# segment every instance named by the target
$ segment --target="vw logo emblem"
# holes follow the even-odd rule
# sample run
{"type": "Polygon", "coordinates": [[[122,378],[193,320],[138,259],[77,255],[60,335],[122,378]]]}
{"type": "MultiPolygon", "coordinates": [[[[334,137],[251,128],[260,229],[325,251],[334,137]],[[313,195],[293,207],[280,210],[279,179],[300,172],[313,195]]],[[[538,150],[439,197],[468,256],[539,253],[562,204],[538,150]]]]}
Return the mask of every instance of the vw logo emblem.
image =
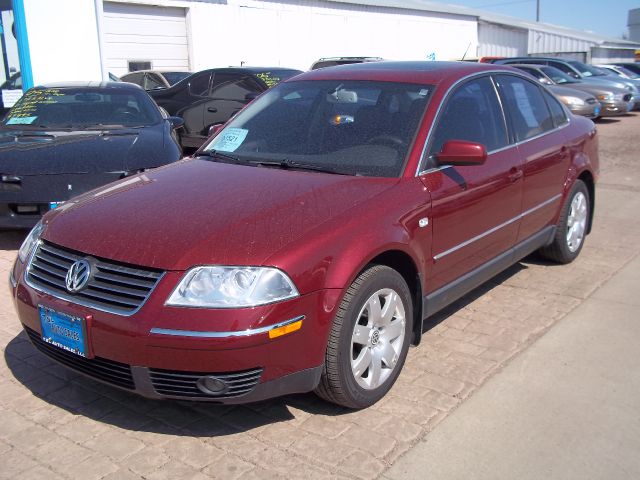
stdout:
{"type": "Polygon", "coordinates": [[[67,272],[65,280],[67,290],[71,293],[76,293],[86,286],[89,280],[91,272],[91,264],[85,260],[79,260],[73,263],[67,272]]]}

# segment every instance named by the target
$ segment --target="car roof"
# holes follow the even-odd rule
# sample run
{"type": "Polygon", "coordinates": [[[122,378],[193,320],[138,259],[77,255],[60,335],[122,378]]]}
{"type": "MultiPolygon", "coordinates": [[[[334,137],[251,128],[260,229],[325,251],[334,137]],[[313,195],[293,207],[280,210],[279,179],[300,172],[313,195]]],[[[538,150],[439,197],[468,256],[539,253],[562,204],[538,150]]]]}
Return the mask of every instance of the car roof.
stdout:
{"type": "Polygon", "coordinates": [[[501,71],[514,73],[519,71],[508,66],[481,63],[428,61],[381,61],[342,65],[309,71],[297,76],[293,79],[286,81],[311,80],[331,80],[335,79],[356,80],[391,81],[408,83],[431,84],[437,84],[476,73],[501,71]]]}
{"type": "Polygon", "coordinates": [[[50,83],[37,86],[33,88],[88,88],[96,89],[97,88],[108,89],[133,90],[141,90],[141,87],[135,84],[124,82],[102,81],[87,81],[83,82],[77,81],[75,82],[66,82],[50,83]]]}
{"type": "Polygon", "coordinates": [[[130,72],[128,72],[120,77],[123,78],[131,74],[144,73],[193,73],[187,70],[182,70],[160,69],[147,69],[145,70],[138,70],[130,72]]]}

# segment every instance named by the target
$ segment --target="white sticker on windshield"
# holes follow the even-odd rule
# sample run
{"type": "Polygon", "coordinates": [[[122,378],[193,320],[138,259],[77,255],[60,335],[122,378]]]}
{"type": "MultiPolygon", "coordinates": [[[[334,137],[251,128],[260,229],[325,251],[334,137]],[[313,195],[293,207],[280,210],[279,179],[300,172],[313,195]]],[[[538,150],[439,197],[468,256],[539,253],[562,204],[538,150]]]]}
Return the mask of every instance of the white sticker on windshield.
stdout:
{"type": "Polygon", "coordinates": [[[9,119],[6,123],[8,125],[32,124],[37,118],[37,116],[33,116],[29,117],[13,117],[9,119]]]}
{"type": "Polygon", "coordinates": [[[248,129],[236,128],[228,128],[219,134],[213,146],[213,149],[224,152],[234,152],[244,141],[248,133],[248,129]]]}

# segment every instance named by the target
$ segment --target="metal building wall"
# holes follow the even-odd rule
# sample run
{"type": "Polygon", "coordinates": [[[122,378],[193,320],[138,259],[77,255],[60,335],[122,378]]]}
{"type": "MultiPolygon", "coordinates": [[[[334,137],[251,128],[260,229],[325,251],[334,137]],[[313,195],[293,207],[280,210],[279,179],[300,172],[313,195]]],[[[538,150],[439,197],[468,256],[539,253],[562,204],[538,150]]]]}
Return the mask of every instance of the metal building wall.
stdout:
{"type": "Polygon", "coordinates": [[[581,39],[534,29],[530,29],[528,37],[528,55],[563,56],[570,57],[589,62],[591,55],[591,47],[598,45],[594,42],[581,39]],[[561,55],[564,53],[572,55],[561,55]]]}
{"type": "Polygon", "coordinates": [[[591,54],[591,62],[594,64],[600,64],[620,62],[634,62],[634,58],[635,54],[633,49],[593,47],[591,54]]]}
{"type": "Polygon", "coordinates": [[[486,56],[501,56],[506,57],[521,56],[525,56],[527,52],[528,35],[527,30],[507,27],[508,26],[479,21],[478,24],[478,58],[486,56]]]}

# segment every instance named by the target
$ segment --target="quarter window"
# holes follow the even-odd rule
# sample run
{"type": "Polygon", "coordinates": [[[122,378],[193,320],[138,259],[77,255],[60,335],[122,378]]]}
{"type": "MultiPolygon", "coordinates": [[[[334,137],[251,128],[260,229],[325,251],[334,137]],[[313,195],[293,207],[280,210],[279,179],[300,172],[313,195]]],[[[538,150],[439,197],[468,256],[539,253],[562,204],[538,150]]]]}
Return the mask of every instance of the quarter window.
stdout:
{"type": "Polygon", "coordinates": [[[498,79],[498,83],[505,107],[509,115],[517,141],[522,141],[531,138],[554,128],[554,124],[551,113],[543,96],[541,88],[526,79],[514,76],[500,75],[498,79]]]}
{"type": "Polygon", "coordinates": [[[565,113],[564,109],[558,100],[551,94],[544,90],[544,95],[551,112],[554,122],[555,126],[558,127],[568,122],[568,119],[565,113]]]}
{"type": "Polygon", "coordinates": [[[450,140],[464,140],[483,144],[488,151],[496,150],[505,146],[508,142],[504,119],[493,84],[489,77],[483,77],[468,82],[457,89],[446,102],[445,107],[438,120],[430,150],[430,156],[441,151],[443,144],[450,140]]]}

